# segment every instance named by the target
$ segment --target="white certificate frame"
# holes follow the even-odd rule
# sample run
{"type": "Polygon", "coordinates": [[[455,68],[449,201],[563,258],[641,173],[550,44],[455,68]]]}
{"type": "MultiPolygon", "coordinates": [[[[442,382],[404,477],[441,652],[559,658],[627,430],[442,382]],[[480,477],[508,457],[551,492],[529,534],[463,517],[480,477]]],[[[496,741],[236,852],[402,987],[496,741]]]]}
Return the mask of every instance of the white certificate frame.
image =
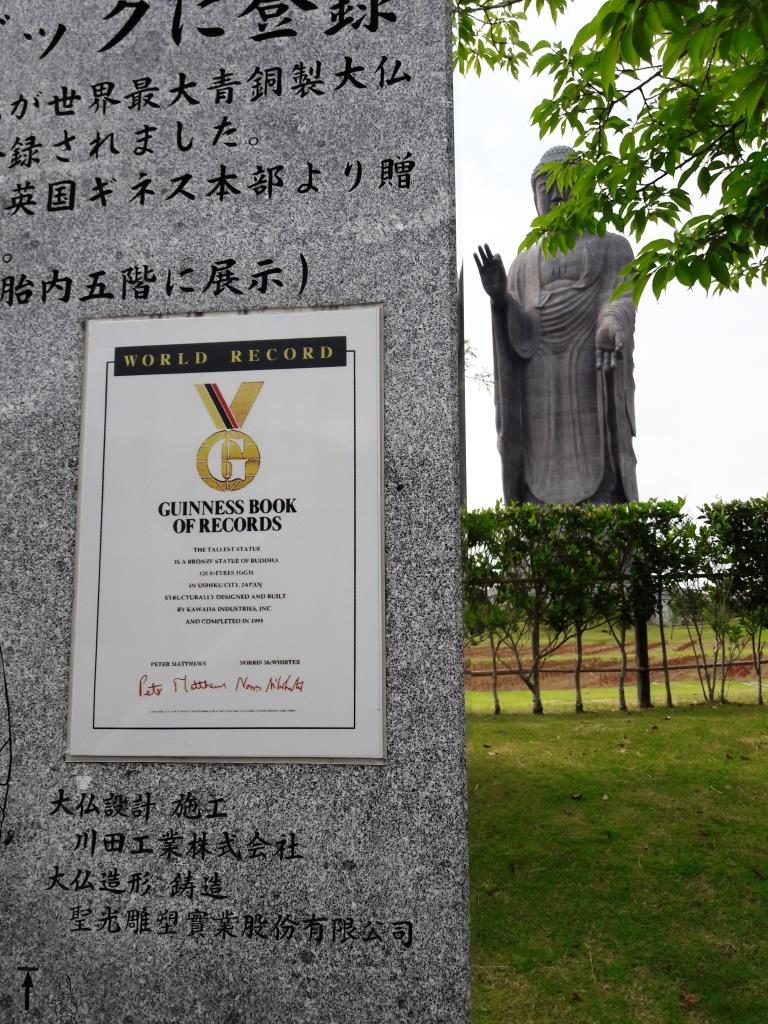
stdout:
{"type": "Polygon", "coordinates": [[[384,763],[386,756],[384,619],[383,463],[383,307],[371,305],[87,321],[86,327],[67,750],[67,761],[136,761],[384,763]],[[259,651],[265,658],[237,657],[259,651]]]}

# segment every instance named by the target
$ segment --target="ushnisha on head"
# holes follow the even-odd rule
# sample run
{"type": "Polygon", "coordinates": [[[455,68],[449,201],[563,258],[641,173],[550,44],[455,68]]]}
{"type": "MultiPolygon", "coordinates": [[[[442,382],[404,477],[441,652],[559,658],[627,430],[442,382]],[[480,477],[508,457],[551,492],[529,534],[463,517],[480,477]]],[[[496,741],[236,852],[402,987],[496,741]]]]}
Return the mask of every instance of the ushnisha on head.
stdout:
{"type": "Polygon", "coordinates": [[[562,203],[566,197],[555,184],[547,189],[547,174],[542,171],[542,167],[548,164],[567,161],[575,152],[570,146],[557,146],[549,149],[543,154],[533,171],[531,177],[531,181],[537,212],[541,215],[546,214],[552,207],[562,203]]]}

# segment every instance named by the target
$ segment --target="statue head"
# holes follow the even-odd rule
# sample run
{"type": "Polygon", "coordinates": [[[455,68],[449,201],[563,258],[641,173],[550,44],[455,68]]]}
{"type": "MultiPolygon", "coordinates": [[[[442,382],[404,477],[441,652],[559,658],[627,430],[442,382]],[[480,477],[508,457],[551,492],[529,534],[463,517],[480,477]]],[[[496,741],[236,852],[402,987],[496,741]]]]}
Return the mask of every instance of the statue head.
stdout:
{"type": "Polygon", "coordinates": [[[556,162],[563,162],[569,159],[576,152],[569,146],[557,146],[549,149],[542,155],[531,175],[531,182],[537,211],[540,216],[547,213],[552,206],[561,204],[567,196],[563,194],[556,184],[547,189],[547,174],[540,169],[544,166],[556,162]]]}

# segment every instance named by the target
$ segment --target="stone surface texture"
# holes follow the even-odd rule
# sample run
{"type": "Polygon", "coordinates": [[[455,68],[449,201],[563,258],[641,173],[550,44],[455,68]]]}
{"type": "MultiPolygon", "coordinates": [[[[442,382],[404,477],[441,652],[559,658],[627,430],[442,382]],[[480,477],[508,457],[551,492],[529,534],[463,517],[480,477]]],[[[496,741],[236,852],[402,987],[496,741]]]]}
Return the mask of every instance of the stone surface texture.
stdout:
{"type": "Polygon", "coordinates": [[[461,675],[453,184],[448,5],[436,0],[403,0],[351,5],[353,17],[370,19],[330,35],[331,0],[283,5],[297,35],[254,41],[264,4],[89,0],[11,0],[0,6],[0,276],[4,280],[0,308],[2,473],[0,630],[11,719],[12,763],[0,851],[2,943],[0,1019],[10,1024],[260,1024],[269,1020],[323,1024],[468,1021],[466,818],[461,675]],[[87,318],[383,302],[385,354],[385,469],[387,765],[68,764],[64,762],[84,322],[87,318]],[[296,833],[303,860],[166,857],[106,852],[101,837],[110,832],[153,836],[207,831],[217,845],[226,829],[243,843],[257,830],[266,838],[296,833]],[[172,813],[172,800],[186,792],[223,798],[227,820],[181,820],[172,813]],[[198,887],[218,869],[227,899],[168,897],[173,877],[189,869],[198,887]],[[150,793],[157,804],[149,820],[104,814],[108,795],[150,793]],[[127,889],[129,873],[149,872],[165,886],[113,895],[99,887],[112,867],[127,889]],[[256,168],[283,165],[284,184],[270,199],[247,189],[256,168]],[[240,292],[204,287],[213,261],[236,260],[240,292]],[[255,68],[282,67],[282,94],[251,100],[255,68]],[[256,262],[270,258],[282,268],[284,286],[247,290],[256,262]],[[145,299],[122,287],[120,270],[147,265],[157,277],[145,299]],[[380,181],[382,159],[414,159],[410,189],[380,181]],[[322,64],[323,95],[293,92],[295,66],[313,67],[322,64]],[[46,210],[50,182],[76,182],[75,210],[46,210]],[[102,813],[51,813],[60,788],[73,802],[91,792],[102,813]],[[205,196],[222,164],[238,173],[237,194],[205,196]],[[231,103],[216,103],[210,86],[222,68],[238,81],[231,103]],[[57,114],[48,101],[66,86],[82,96],[73,116],[57,114]],[[130,107],[136,80],[151,77],[158,106],[130,107]],[[398,59],[412,80],[379,87],[377,67],[385,54],[390,78],[398,59]],[[121,103],[94,110],[92,84],[107,81],[121,103]],[[101,270],[112,299],[83,300],[91,275],[101,270]],[[201,102],[168,104],[182,71],[201,102]],[[55,270],[73,281],[68,302],[63,284],[42,298],[42,284],[55,270]],[[310,160],[321,172],[317,192],[297,193],[310,160]],[[179,912],[178,936],[159,934],[158,913],[179,912]],[[116,151],[89,155],[96,133],[113,133],[116,151]],[[155,126],[153,153],[135,154],[143,125],[155,126]],[[189,936],[191,907],[209,911],[203,934],[189,936]],[[339,84],[347,56],[367,88],[339,84]],[[120,910],[120,933],[97,921],[107,904],[120,910]],[[93,907],[87,930],[73,931],[76,905],[93,907]],[[142,12],[126,39],[103,53],[99,48],[142,12]],[[142,174],[152,179],[154,195],[129,201],[142,174]],[[195,199],[166,197],[186,173],[195,199]],[[8,210],[29,182],[36,207],[8,210]],[[392,936],[397,921],[413,922],[413,944],[392,936]],[[30,136],[43,146],[27,167],[22,152],[30,136]],[[29,1011],[24,1009],[23,967],[32,967],[29,1011]],[[113,190],[105,205],[93,195],[97,177],[113,190]],[[225,115],[238,130],[211,144],[225,115]],[[39,58],[61,25],[66,30],[47,57],[39,58]],[[309,278],[300,296],[301,254],[309,278]],[[223,36],[202,35],[199,28],[225,28],[223,36]],[[231,911],[233,937],[219,923],[231,911]],[[140,932],[143,907],[152,930],[140,932]]]}

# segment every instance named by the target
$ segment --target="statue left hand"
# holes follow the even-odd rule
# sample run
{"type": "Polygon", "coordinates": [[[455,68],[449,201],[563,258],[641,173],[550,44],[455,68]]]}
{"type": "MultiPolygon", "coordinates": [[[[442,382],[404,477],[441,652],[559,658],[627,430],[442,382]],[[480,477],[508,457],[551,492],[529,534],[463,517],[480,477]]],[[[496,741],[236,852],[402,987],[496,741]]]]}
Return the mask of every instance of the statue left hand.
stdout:
{"type": "Polygon", "coordinates": [[[623,358],[624,340],[623,329],[608,317],[598,328],[596,336],[596,368],[598,372],[606,372],[615,368],[617,361],[623,358]]]}

